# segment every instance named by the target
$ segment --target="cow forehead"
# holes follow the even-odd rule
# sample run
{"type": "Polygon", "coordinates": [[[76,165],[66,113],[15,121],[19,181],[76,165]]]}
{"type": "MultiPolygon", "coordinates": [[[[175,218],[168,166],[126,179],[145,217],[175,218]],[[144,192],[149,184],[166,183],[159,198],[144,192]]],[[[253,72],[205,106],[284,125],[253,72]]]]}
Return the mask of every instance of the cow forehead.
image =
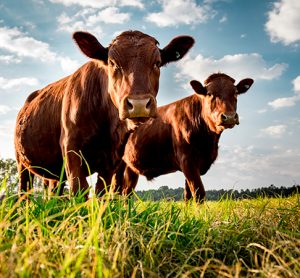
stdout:
{"type": "Polygon", "coordinates": [[[112,42],[110,46],[110,47],[115,45],[124,44],[129,44],[133,45],[145,42],[150,43],[157,45],[158,43],[156,39],[150,36],[139,31],[125,31],[116,37],[112,42]]]}
{"type": "Polygon", "coordinates": [[[109,47],[108,54],[109,58],[113,59],[125,64],[134,59],[142,60],[152,60],[161,55],[157,46],[158,42],[153,37],[149,36],[137,31],[128,31],[118,36],[112,43],[109,47]]]}
{"type": "Polygon", "coordinates": [[[224,96],[234,95],[236,92],[236,88],[233,80],[225,77],[220,77],[216,78],[207,83],[206,84],[207,91],[215,95],[224,96]]]}

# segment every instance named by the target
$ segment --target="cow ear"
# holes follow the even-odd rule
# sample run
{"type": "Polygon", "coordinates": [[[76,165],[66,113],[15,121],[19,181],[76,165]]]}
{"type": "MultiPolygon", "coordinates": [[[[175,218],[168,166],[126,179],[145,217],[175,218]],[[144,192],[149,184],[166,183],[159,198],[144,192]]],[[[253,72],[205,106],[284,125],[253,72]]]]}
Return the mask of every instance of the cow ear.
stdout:
{"type": "Polygon", "coordinates": [[[207,94],[207,90],[200,82],[196,80],[192,80],[191,82],[190,80],[190,84],[195,92],[195,93],[203,95],[206,95],[207,94]]]}
{"type": "Polygon", "coordinates": [[[162,66],[170,62],[176,61],[179,60],[184,57],[191,47],[194,45],[195,41],[192,37],[188,36],[178,36],[173,39],[167,46],[160,50],[161,54],[161,66],[162,66]]]}
{"type": "Polygon", "coordinates": [[[237,90],[238,90],[238,94],[241,94],[246,92],[252,85],[254,81],[253,79],[247,78],[248,79],[244,79],[239,82],[236,86],[237,90]]]}
{"type": "Polygon", "coordinates": [[[107,64],[108,56],[108,49],[102,46],[95,37],[91,34],[86,32],[78,31],[73,34],[73,38],[83,53],[90,58],[97,59],[102,61],[107,64]]]}

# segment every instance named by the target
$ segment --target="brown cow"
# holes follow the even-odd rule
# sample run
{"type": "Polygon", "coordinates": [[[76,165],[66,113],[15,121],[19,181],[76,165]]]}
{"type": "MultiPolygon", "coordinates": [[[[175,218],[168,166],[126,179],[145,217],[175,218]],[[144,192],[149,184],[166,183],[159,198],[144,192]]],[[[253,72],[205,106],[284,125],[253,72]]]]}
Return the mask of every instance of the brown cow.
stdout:
{"type": "Polygon", "coordinates": [[[216,160],[218,153],[218,144],[222,131],[228,128],[232,128],[239,123],[239,118],[236,111],[237,107],[237,96],[247,91],[253,83],[253,79],[243,79],[235,86],[235,80],[228,76],[222,73],[213,74],[204,82],[205,86],[195,80],[191,81],[190,83],[196,94],[190,96],[162,107],[158,108],[158,117],[139,127],[130,135],[126,146],[123,161],[125,161],[118,170],[115,177],[115,191],[125,194],[129,194],[136,186],[138,179],[138,175],[143,175],[149,180],[161,175],[177,171],[182,171],[186,177],[185,194],[185,200],[193,198],[198,201],[204,200],[205,196],[205,190],[200,175],[204,175],[208,171],[212,164],[216,160]]]}
{"type": "Polygon", "coordinates": [[[152,37],[137,31],[126,31],[115,38],[107,48],[103,47],[93,35],[85,32],[77,32],[72,36],[82,52],[92,59],[81,67],[74,73],[31,94],[27,99],[17,118],[15,133],[15,146],[20,180],[19,191],[26,191],[31,185],[30,179],[36,174],[44,179],[48,179],[50,185],[59,180],[64,159],[67,179],[73,193],[87,192],[88,187],[86,176],[98,171],[98,179],[95,192],[100,193],[104,187],[104,182],[109,183],[116,166],[120,163],[130,130],[150,117],[155,117],[157,113],[156,98],[159,86],[160,67],[170,62],[180,60],[194,44],[194,39],[189,36],[181,36],[174,38],[163,50],[157,47],[158,42],[152,37]]]}

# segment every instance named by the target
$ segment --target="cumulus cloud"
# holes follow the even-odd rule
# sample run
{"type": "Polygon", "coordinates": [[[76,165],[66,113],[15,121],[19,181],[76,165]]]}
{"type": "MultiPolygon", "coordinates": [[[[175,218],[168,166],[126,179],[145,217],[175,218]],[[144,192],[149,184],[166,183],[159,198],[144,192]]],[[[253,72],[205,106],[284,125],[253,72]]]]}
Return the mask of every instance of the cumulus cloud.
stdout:
{"type": "Polygon", "coordinates": [[[100,0],[102,1],[96,0],[84,0],[86,1],[78,0],[49,0],[53,3],[63,4],[63,5],[67,6],[76,5],[84,7],[101,8],[107,7],[110,6],[130,6],[139,8],[143,8],[144,6],[142,1],[140,0],[100,0]]]}
{"type": "Polygon", "coordinates": [[[300,94],[300,75],[294,79],[292,83],[293,83],[294,89],[295,92],[299,94],[300,94]]]}
{"type": "Polygon", "coordinates": [[[288,107],[291,107],[296,105],[299,100],[300,102],[300,76],[299,76],[292,81],[293,85],[294,95],[290,97],[288,97],[278,98],[268,103],[272,108],[277,109],[288,107]]]}
{"type": "Polygon", "coordinates": [[[282,42],[285,46],[296,42],[300,40],[300,15],[299,17],[300,11],[300,0],[281,0],[274,3],[272,10],[268,12],[268,19],[265,25],[265,29],[269,35],[272,42],[282,42]]]}
{"type": "Polygon", "coordinates": [[[266,135],[275,138],[279,138],[286,132],[287,126],[285,125],[274,125],[263,129],[261,129],[261,131],[260,135],[262,136],[266,135]]]}
{"type": "Polygon", "coordinates": [[[126,22],[130,19],[130,13],[122,13],[119,8],[115,7],[108,7],[99,11],[95,9],[91,8],[87,8],[80,11],[71,16],[70,16],[64,12],[57,18],[59,25],[59,31],[65,31],[71,33],[77,30],[89,31],[99,37],[103,36],[103,30],[101,27],[101,23],[110,24],[122,24],[126,22]]]}
{"type": "Polygon", "coordinates": [[[188,56],[180,61],[177,65],[179,72],[176,76],[178,79],[189,78],[198,79],[196,80],[204,81],[210,74],[218,72],[223,72],[231,76],[238,81],[239,79],[248,78],[246,77],[252,78],[256,80],[258,79],[269,80],[279,77],[287,67],[287,64],[282,63],[269,66],[268,67],[267,63],[260,54],[254,53],[244,54],[227,55],[219,59],[211,58],[213,57],[205,58],[200,54],[195,57],[188,56]]]}
{"type": "Polygon", "coordinates": [[[74,72],[80,66],[78,62],[69,58],[70,57],[59,57],[60,64],[63,71],[66,73],[70,74],[74,72]]]}
{"type": "Polygon", "coordinates": [[[204,183],[207,179],[208,182],[219,185],[219,177],[221,176],[225,186],[233,187],[235,182],[238,184],[238,188],[245,185],[248,189],[251,185],[256,187],[267,186],[274,183],[278,186],[282,185],[287,186],[292,185],[295,179],[298,180],[300,179],[299,169],[300,165],[300,149],[294,148],[284,148],[277,146],[262,150],[252,146],[246,146],[232,145],[230,146],[221,146],[219,157],[214,165],[211,169],[204,177],[204,183]],[[289,179],[292,184],[286,184],[289,179]]]}
{"type": "Polygon", "coordinates": [[[18,78],[8,79],[1,77],[0,78],[0,88],[3,90],[8,90],[15,89],[19,88],[23,86],[37,86],[39,83],[37,79],[35,78],[28,77],[24,77],[18,78]]]}
{"type": "Polygon", "coordinates": [[[286,107],[290,107],[295,106],[298,101],[300,100],[300,96],[292,96],[294,97],[289,97],[279,98],[272,101],[267,104],[269,105],[275,109],[283,108],[286,107]]]}
{"type": "Polygon", "coordinates": [[[210,18],[214,16],[215,14],[211,7],[208,3],[204,3],[199,6],[195,0],[176,0],[172,1],[166,0],[160,0],[158,1],[161,5],[162,11],[158,12],[151,13],[146,16],[146,20],[152,22],[161,27],[174,26],[181,24],[194,24],[206,22],[210,18]]]}
{"type": "Polygon", "coordinates": [[[54,61],[57,55],[49,49],[49,45],[47,43],[39,41],[27,35],[19,30],[20,29],[14,28],[0,27],[0,48],[17,55],[19,57],[24,57],[37,58],[44,62],[47,61],[54,61]]]}
{"type": "Polygon", "coordinates": [[[87,20],[92,24],[96,24],[101,22],[105,23],[118,24],[122,24],[126,22],[130,19],[130,15],[127,13],[121,13],[119,9],[115,7],[109,7],[105,9],[100,11],[95,15],[91,15],[87,20]]]}
{"type": "MultiPolygon", "coordinates": [[[[21,31],[17,28],[0,27],[0,48],[9,52],[13,54],[13,55],[0,56],[0,62],[3,61],[7,63],[14,62],[21,62],[21,58],[30,58],[37,59],[43,62],[59,62],[63,66],[68,59],[69,65],[68,70],[70,70],[70,65],[77,66],[78,68],[78,63],[65,56],[63,57],[50,50],[50,46],[46,43],[35,39],[29,36],[21,31]]],[[[67,68],[66,66],[62,68],[63,70],[67,68]]],[[[70,73],[69,71],[66,73],[70,73]]]]}
{"type": "Polygon", "coordinates": [[[21,59],[12,55],[0,55],[0,63],[9,64],[15,63],[16,64],[21,62],[21,59]]]}

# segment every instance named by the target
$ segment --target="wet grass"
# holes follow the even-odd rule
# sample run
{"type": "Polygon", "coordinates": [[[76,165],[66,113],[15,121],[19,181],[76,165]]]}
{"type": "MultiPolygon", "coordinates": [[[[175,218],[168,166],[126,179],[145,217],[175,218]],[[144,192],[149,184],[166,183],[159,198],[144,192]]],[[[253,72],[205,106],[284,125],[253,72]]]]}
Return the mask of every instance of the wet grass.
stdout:
{"type": "Polygon", "coordinates": [[[110,196],[100,199],[92,198],[83,203],[74,197],[68,200],[56,197],[46,200],[41,195],[34,198],[29,195],[29,199],[24,198],[16,201],[16,196],[5,198],[0,205],[0,277],[7,277],[300,277],[300,194],[287,198],[244,200],[240,201],[226,200],[201,204],[168,201],[148,202],[119,199],[111,200],[110,196]]]}

